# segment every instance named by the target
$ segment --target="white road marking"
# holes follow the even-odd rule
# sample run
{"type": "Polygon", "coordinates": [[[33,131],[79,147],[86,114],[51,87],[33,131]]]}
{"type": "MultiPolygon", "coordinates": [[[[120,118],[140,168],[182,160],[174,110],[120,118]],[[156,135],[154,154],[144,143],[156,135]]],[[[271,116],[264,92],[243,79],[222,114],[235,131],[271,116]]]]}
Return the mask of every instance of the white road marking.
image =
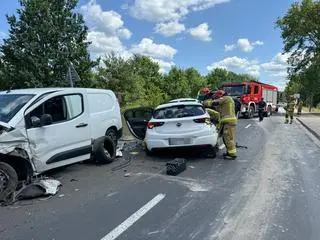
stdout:
{"type": "Polygon", "coordinates": [[[113,240],[117,238],[130,227],[143,216],[154,207],[167,196],[164,194],[159,194],[156,196],[142,207],[128,218],[118,226],[100,240],[113,240]]]}
{"type": "Polygon", "coordinates": [[[246,129],[250,127],[252,125],[250,124],[245,127],[246,129]]]}

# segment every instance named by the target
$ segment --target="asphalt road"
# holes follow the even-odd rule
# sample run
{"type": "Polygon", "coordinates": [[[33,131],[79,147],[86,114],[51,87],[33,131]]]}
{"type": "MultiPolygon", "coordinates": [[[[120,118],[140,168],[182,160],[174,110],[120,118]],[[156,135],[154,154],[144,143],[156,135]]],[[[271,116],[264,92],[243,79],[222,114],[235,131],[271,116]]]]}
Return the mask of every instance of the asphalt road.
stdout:
{"type": "Polygon", "coordinates": [[[222,159],[222,150],[215,159],[198,158],[196,153],[181,153],[182,157],[188,157],[187,170],[175,178],[164,175],[165,163],[176,156],[146,157],[138,143],[130,143],[124,157],[109,165],[98,166],[87,164],[77,164],[48,174],[61,181],[64,185],[57,195],[49,199],[39,199],[19,202],[12,206],[0,208],[0,239],[31,240],[42,240],[46,239],[109,240],[113,239],[130,240],[158,239],[164,240],[187,239],[204,240],[227,239],[245,240],[270,239],[285,240],[320,240],[320,165],[320,144],[297,122],[291,125],[284,125],[282,116],[273,116],[260,123],[255,119],[240,119],[237,131],[238,144],[249,147],[239,149],[237,161],[227,161],[222,159]]]}

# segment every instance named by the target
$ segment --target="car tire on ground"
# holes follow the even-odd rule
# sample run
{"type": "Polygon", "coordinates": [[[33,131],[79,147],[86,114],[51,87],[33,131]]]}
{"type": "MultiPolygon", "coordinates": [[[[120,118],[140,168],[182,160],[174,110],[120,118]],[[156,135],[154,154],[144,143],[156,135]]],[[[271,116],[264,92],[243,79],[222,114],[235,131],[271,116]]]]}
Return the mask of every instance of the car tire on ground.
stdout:
{"type": "Polygon", "coordinates": [[[0,202],[2,201],[6,201],[11,194],[16,190],[18,183],[18,176],[14,168],[10,166],[10,165],[3,162],[0,162],[0,202]]]}
{"type": "Polygon", "coordinates": [[[117,146],[118,142],[117,133],[115,129],[109,129],[108,131],[107,129],[106,136],[107,136],[112,139],[112,142],[113,140],[115,146],[117,146]]]}
{"type": "Polygon", "coordinates": [[[209,149],[206,154],[206,157],[211,158],[216,158],[216,154],[217,150],[216,147],[213,147],[209,148],[209,149]]]}
{"type": "Polygon", "coordinates": [[[150,151],[147,147],[145,147],[145,151],[146,155],[151,157],[154,156],[154,151],[150,151]]]}
{"type": "Polygon", "coordinates": [[[105,164],[108,163],[112,163],[114,160],[116,156],[116,147],[114,142],[110,137],[106,136],[103,143],[100,144],[100,145],[96,150],[94,154],[95,160],[99,163],[105,164]]]}

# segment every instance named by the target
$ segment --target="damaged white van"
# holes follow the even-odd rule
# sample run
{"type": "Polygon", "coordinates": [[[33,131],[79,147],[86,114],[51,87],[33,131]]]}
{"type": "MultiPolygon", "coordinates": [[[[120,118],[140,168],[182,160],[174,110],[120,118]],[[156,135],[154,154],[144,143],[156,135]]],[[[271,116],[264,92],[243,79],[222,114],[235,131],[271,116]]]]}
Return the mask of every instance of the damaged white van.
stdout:
{"type": "Polygon", "coordinates": [[[25,89],[0,92],[0,199],[8,193],[14,191],[17,186],[18,180],[27,180],[31,177],[48,170],[55,168],[90,159],[105,163],[113,161],[115,157],[117,140],[122,136],[122,125],[120,108],[115,94],[111,90],[71,88],[50,88],[48,89],[25,89]]]}

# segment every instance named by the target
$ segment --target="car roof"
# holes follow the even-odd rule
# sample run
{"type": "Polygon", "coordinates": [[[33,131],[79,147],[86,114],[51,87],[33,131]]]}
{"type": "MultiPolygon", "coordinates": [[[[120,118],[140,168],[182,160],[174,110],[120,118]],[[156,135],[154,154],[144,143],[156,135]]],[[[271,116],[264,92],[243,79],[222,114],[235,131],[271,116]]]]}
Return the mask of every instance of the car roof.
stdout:
{"type": "Polygon", "coordinates": [[[191,101],[189,102],[170,102],[165,104],[159,105],[160,106],[156,107],[156,110],[159,109],[171,107],[185,105],[191,106],[190,105],[198,106],[202,106],[203,105],[197,102],[191,101]]]}
{"type": "Polygon", "coordinates": [[[46,93],[62,91],[69,90],[79,91],[86,92],[84,91],[96,92],[105,91],[109,91],[111,90],[103,89],[84,88],[29,88],[27,89],[16,89],[10,90],[0,91],[0,94],[26,94],[41,95],[46,93]]]}
{"type": "Polygon", "coordinates": [[[169,103],[176,102],[194,102],[192,101],[197,102],[197,99],[189,98],[180,98],[178,99],[174,99],[170,101],[169,102],[169,103]]]}

